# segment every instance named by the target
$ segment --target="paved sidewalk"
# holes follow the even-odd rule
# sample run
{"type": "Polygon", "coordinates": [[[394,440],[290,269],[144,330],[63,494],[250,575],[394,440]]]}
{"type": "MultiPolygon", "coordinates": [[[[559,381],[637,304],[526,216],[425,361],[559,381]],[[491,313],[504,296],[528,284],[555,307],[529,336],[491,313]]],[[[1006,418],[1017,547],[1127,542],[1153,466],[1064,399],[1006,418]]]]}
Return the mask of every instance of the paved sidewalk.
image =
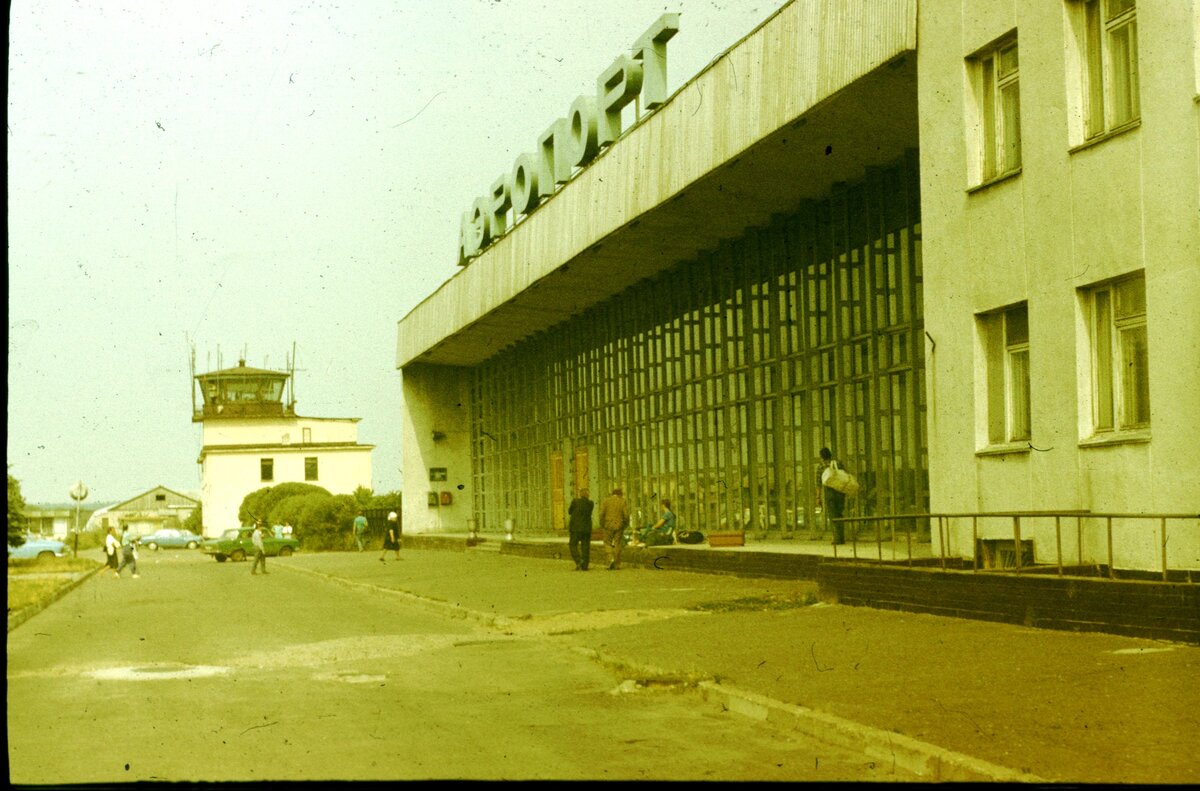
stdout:
{"type": "Polygon", "coordinates": [[[373,588],[508,632],[561,640],[645,683],[682,681],[740,713],[794,727],[838,744],[859,746],[878,761],[890,760],[933,779],[1019,780],[1067,782],[1188,783],[1200,782],[1200,761],[1195,748],[1200,722],[1200,647],[1102,634],[1078,634],[908,613],[816,604],[814,582],[627,568],[612,573],[598,563],[587,573],[574,572],[571,562],[523,558],[483,550],[451,551],[405,549],[401,561],[378,562],[376,553],[302,554],[276,562],[279,567],[373,588]]]}

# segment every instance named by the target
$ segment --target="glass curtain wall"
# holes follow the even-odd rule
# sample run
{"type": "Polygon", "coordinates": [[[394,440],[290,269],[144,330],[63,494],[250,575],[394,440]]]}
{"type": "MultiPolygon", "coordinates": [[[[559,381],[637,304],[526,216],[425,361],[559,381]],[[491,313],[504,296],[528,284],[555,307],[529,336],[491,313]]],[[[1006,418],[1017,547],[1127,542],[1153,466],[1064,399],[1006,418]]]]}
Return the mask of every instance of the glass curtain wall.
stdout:
{"type": "Polygon", "coordinates": [[[796,211],[694,260],[683,263],[489,360],[474,371],[472,413],[475,516],[481,530],[499,531],[509,517],[532,533],[564,529],[554,518],[552,456],[587,447],[597,501],[615,486],[623,486],[638,525],[656,520],[659,498],[670,498],[683,528],[817,538],[827,533],[818,511],[819,449],[827,445],[864,486],[853,506],[859,514],[914,514],[928,509],[919,204],[915,153],[796,211]]]}

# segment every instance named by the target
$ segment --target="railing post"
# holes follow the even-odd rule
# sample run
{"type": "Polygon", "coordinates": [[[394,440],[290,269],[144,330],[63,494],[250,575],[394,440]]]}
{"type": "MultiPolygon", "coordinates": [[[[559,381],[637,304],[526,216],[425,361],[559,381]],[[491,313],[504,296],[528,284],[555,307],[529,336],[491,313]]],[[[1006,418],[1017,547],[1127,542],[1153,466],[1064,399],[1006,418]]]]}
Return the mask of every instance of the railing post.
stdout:
{"type": "Polygon", "coordinates": [[[855,563],[858,559],[857,552],[857,523],[855,523],[855,528],[853,532],[852,541],[852,556],[855,563]]]}
{"type": "Polygon", "coordinates": [[[978,557],[979,551],[978,546],[979,542],[977,532],[977,526],[978,516],[974,514],[972,516],[972,558],[973,572],[978,572],[978,557]]]}
{"type": "Polygon", "coordinates": [[[1020,523],[1020,516],[1013,516],[1013,523],[1014,542],[1015,558],[1015,573],[1019,574],[1022,567],[1022,553],[1020,523]]]}
{"type": "Polygon", "coordinates": [[[1057,556],[1058,568],[1058,574],[1061,578],[1064,572],[1063,567],[1061,533],[1061,515],[1055,515],[1056,535],[1057,556]]]}
{"type": "Polygon", "coordinates": [[[1106,518],[1107,526],[1108,557],[1109,575],[1109,579],[1115,579],[1113,548],[1112,523],[1112,516],[1106,518]]]}
{"type": "Polygon", "coordinates": [[[876,525],[877,539],[877,548],[878,560],[882,563],[882,524],[880,520],[876,519],[875,521],[876,525]]]}
{"type": "Polygon", "coordinates": [[[1084,563],[1082,545],[1082,517],[1077,515],[1076,517],[1077,545],[1078,564],[1081,568],[1084,563]]]}
{"type": "Polygon", "coordinates": [[[945,518],[939,515],[938,519],[940,554],[940,561],[941,567],[944,571],[946,567],[946,546],[947,540],[943,532],[948,533],[948,524],[945,523],[945,518]]]}
{"type": "Polygon", "coordinates": [[[1167,529],[1166,525],[1167,521],[1166,517],[1161,517],[1161,540],[1162,562],[1162,578],[1164,582],[1168,581],[1167,548],[1167,529]]]}
{"type": "MultiPolygon", "coordinates": [[[[912,526],[907,524],[906,525],[906,536],[908,556],[907,566],[912,567],[912,547],[911,540],[912,526]]],[[[913,520],[914,524],[915,520],[913,520]]]]}

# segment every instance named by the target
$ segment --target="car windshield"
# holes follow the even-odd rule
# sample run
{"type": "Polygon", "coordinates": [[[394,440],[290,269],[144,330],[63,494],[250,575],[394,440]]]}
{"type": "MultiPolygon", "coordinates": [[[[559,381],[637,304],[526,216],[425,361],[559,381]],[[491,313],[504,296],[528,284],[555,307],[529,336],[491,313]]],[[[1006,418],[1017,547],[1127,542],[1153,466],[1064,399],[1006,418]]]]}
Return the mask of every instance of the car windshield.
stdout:
{"type": "Polygon", "coordinates": [[[229,539],[234,539],[238,538],[240,531],[239,529],[229,529],[222,534],[222,538],[229,539]]]}

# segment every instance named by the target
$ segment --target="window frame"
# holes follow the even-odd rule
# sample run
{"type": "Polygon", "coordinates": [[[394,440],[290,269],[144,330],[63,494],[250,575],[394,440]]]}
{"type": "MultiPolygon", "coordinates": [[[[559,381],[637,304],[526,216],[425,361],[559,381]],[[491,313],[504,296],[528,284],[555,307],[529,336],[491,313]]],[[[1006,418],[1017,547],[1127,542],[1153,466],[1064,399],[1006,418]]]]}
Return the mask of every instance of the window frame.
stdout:
{"type": "Polygon", "coordinates": [[[1148,317],[1146,303],[1144,270],[1093,284],[1081,289],[1085,311],[1087,335],[1089,400],[1089,424],[1088,438],[1102,440],[1136,438],[1149,432],[1151,426],[1149,382],[1148,317]],[[1127,367],[1125,340],[1140,333],[1144,352],[1142,359],[1143,370],[1133,372],[1135,381],[1131,388],[1127,367]],[[1141,308],[1122,312],[1120,287],[1140,281],[1141,289],[1137,301],[1141,308]],[[1128,419],[1131,409],[1140,415],[1144,412],[1145,419],[1128,419]],[[1145,403],[1132,403],[1130,398],[1137,398],[1141,394],[1145,403]],[[1140,393],[1139,383],[1144,386],[1144,394],[1140,393]]]}
{"type": "Polygon", "coordinates": [[[1028,450],[1032,440],[1032,401],[1031,350],[1028,302],[1022,301],[977,315],[983,359],[982,412],[981,453],[1028,450]],[[1012,325],[1018,313],[1024,314],[1024,336],[1013,338],[1016,334],[1012,325]],[[1025,358],[1022,381],[1015,381],[1022,370],[1014,362],[1014,358],[1021,355],[1025,358]],[[1018,430],[1018,411],[1023,411],[1024,422],[1023,431],[1018,430]]]}
{"type": "Polygon", "coordinates": [[[973,148],[972,169],[969,180],[973,186],[981,186],[1005,179],[1020,172],[1022,165],[1019,46],[1017,31],[1013,30],[973,53],[967,59],[968,79],[973,96],[975,113],[973,134],[970,143],[973,148]],[[1014,56],[1012,68],[1005,73],[1005,57],[1010,53],[1014,56]],[[1010,105],[1005,98],[1011,95],[1015,101],[1010,105]]]}
{"type": "Polygon", "coordinates": [[[313,456],[309,457],[307,455],[304,459],[304,481],[319,481],[319,457],[313,456]],[[311,465],[311,474],[310,472],[311,465]]]}
{"type": "Polygon", "coordinates": [[[260,459],[260,482],[274,482],[274,458],[264,457],[260,459]]]}
{"type": "Polygon", "coordinates": [[[1138,48],[1136,0],[1069,0],[1073,14],[1079,75],[1078,114],[1080,126],[1080,145],[1096,142],[1140,123],[1140,78],[1138,48]],[[1118,88],[1122,85],[1127,86],[1119,95],[1118,88]]]}

